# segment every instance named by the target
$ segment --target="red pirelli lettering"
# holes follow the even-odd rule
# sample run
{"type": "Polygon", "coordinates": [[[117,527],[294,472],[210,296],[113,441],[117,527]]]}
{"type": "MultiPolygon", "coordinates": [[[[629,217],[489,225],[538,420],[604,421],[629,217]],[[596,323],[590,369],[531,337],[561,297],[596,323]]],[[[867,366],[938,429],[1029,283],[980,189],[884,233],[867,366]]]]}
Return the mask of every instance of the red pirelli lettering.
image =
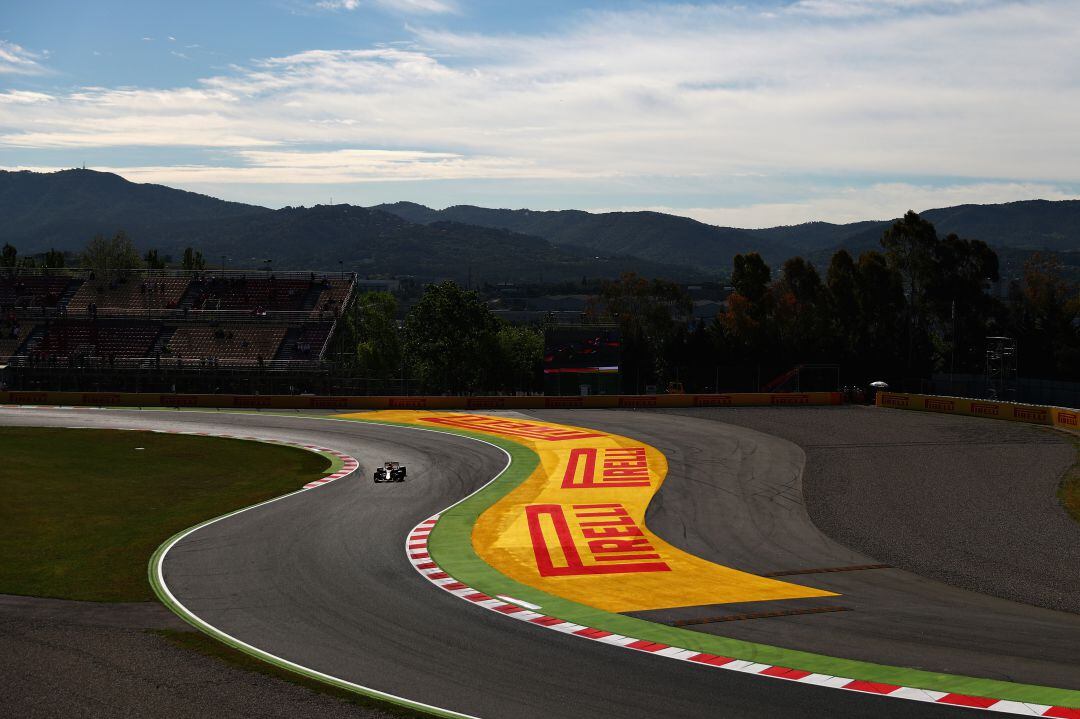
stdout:
{"type": "Polygon", "coordinates": [[[592,438],[604,436],[599,433],[567,427],[551,426],[535,423],[483,415],[462,414],[443,417],[422,417],[421,421],[442,425],[523,438],[548,441],[561,441],[592,438]]]}
{"type": "Polygon", "coordinates": [[[606,574],[672,571],[635,525],[625,508],[618,504],[600,505],[574,505],[575,516],[597,516],[597,509],[611,518],[594,522],[581,522],[580,535],[590,532],[586,525],[627,525],[625,538],[610,538],[605,533],[604,538],[575,540],[575,532],[568,521],[565,509],[560,505],[549,504],[545,505],[530,505],[525,508],[527,524],[538,571],[541,576],[582,576],[606,574]],[[581,549],[589,555],[588,560],[583,558],[581,549]]]}
{"type": "Polygon", "coordinates": [[[570,451],[561,486],[565,489],[580,489],[640,487],[650,486],[647,456],[644,448],[615,448],[600,450],[593,448],[577,448],[570,451]],[[602,463],[598,461],[601,450],[604,454],[602,463]]]}

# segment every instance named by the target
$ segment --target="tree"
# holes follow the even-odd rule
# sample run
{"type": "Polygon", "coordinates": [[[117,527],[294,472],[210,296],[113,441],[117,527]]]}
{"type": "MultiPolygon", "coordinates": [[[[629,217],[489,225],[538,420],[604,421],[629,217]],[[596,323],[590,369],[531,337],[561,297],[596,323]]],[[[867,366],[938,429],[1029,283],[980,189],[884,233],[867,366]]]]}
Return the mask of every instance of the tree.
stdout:
{"type": "Polygon", "coordinates": [[[656,279],[649,281],[633,273],[626,273],[618,281],[604,282],[598,297],[593,299],[594,311],[598,309],[618,322],[622,336],[621,368],[624,383],[630,383],[629,391],[640,392],[644,383],[665,384],[671,377],[671,367],[668,360],[679,330],[688,323],[693,303],[683,288],[669,281],[656,279]]]}
{"type": "Polygon", "coordinates": [[[898,271],[903,280],[907,304],[906,330],[907,340],[907,364],[909,372],[915,372],[915,361],[917,344],[925,337],[929,342],[927,331],[927,310],[925,300],[925,287],[930,281],[934,270],[936,246],[939,240],[933,224],[921,218],[916,212],[910,210],[883,233],[881,241],[889,266],[898,271]]]}
{"type": "Polygon", "coordinates": [[[435,392],[472,392],[483,388],[498,354],[498,338],[499,322],[476,291],[464,290],[454,282],[429,285],[405,318],[404,343],[407,358],[426,389],[435,392]]]}
{"type": "Polygon", "coordinates": [[[823,359],[820,355],[828,325],[824,318],[824,309],[821,305],[824,293],[822,282],[814,266],[799,256],[788,260],[783,264],[780,279],[774,288],[774,316],[773,327],[777,334],[777,345],[786,352],[785,363],[792,364],[823,359]]]}
{"type": "Polygon", "coordinates": [[[51,249],[44,254],[43,267],[56,269],[65,267],[65,258],[64,253],[55,249],[51,249]]]}
{"type": "Polygon", "coordinates": [[[962,239],[951,233],[934,247],[934,264],[926,285],[926,309],[930,319],[929,329],[936,348],[935,364],[937,369],[957,369],[968,372],[980,372],[984,365],[985,336],[1001,333],[998,327],[1004,316],[1004,309],[999,301],[988,293],[991,283],[999,281],[999,266],[997,254],[982,241],[962,239]]]}
{"type": "Polygon", "coordinates": [[[841,249],[832,256],[826,277],[828,316],[832,326],[830,336],[835,354],[835,361],[842,362],[856,354],[857,350],[856,340],[859,320],[858,313],[858,270],[852,256],[845,250],[841,249]]]}
{"type": "Polygon", "coordinates": [[[921,303],[924,289],[932,273],[935,260],[935,251],[938,240],[937,234],[933,224],[921,218],[917,213],[909,210],[902,219],[898,220],[884,232],[881,240],[889,265],[899,271],[905,282],[906,290],[911,302],[916,305],[921,303]]]}
{"type": "Polygon", "coordinates": [[[746,255],[738,254],[734,257],[733,264],[732,283],[734,290],[754,304],[761,303],[765,298],[771,276],[771,270],[758,253],[750,253],[746,255]]]}
{"type": "Polygon", "coordinates": [[[199,271],[205,269],[205,261],[201,252],[197,251],[190,247],[186,247],[183,254],[182,263],[182,268],[186,271],[199,271]]]}
{"type": "Polygon", "coordinates": [[[18,253],[16,248],[9,243],[5,243],[0,253],[0,267],[9,268],[13,268],[17,266],[18,253]]]}
{"type": "Polygon", "coordinates": [[[1022,285],[1015,285],[1010,293],[1011,324],[1017,340],[1024,374],[1069,381],[1080,380],[1080,286],[1066,278],[1060,259],[1052,254],[1035,253],[1025,264],[1022,285]]]}
{"type": "Polygon", "coordinates": [[[864,252],[859,258],[857,278],[858,321],[856,345],[866,379],[872,375],[876,378],[898,378],[907,362],[903,350],[906,346],[907,336],[901,323],[906,313],[902,277],[880,252],[864,252]]]}
{"type": "Polygon", "coordinates": [[[120,231],[109,240],[99,234],[90,240],[84,249],[81,259],[82,265],[92,270],[99,282],[107,283],[125,277],[130,271],[142,268],[142,261],[131,240],[124,231],[120,231]]]}
{"type": "Polygon", "coordinates": [[[358,369],[361,376],[388,381],[402,374],[402,354],[401,339],[396,320],[398,308],[397,299],[387,291],[360,294],[348,315],[355,333],[355,352],[358,369]]]}
{"type": "Polygon", "coordinates": [[[147,251],[143,259],[148,269],[159,270],[165,269],[166,263],[164,259],[160,258],[158,251],[155,248],[147,251]]]}
{"type": "Polygon", "coordinates": [[[505,391],[528,390],[536,389],[544,351],[544,336],[542,332],[532,327],[503,324],[498,330],[497,337],[499,352],[499,359],[497,366],[500,387],[505,391]]]}

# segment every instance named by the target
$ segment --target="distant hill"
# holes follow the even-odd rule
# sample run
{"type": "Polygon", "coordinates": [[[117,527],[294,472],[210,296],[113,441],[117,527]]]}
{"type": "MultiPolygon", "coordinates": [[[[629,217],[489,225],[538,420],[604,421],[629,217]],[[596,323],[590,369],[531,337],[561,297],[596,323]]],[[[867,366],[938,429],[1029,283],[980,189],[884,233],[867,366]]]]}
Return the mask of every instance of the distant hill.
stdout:
{"type": "Polygon", "coordinates": [[[683,217],[654,212],[627,212],[593,213],[576,210],[547,211],[492,209],[463,205],[437,211],[414,203],[398,202],[373,208],[387,211],[416,223],[429,223],[442,220],[450,220],[476,225],[500,228],[544,238],[558,245],[569,245],[598,251],[632,255],[651,260],[693,266],[713,274],[729,272],[734,254],[756,251],[775,263],[801,252],[796,245],[755,234],[751,231],[713,226],[683,217]]]}
{"type": "Polygon", "coordinates": [[[352,270],[365,274],[409,274],[425,279],[447,278],[465,281],[562,281],[593,277],[615,277],[628,270],[646,275],[696,279],[704,276],[700,271],[615,253],[556,246],[546,240],[497,228],[473,226],[450,221],[416,224],[388,212],[346,205],[272,209],[223,201],[162,186],[131,183],[116,175],[84,170],[71,170],[54,173],[0,172],[0,216],[12,219],[0,225],[0,243],[11,242],[23,255],[54,248],[78,251],[95,233],[110,234],[124,228],[142,251],[153,247],[177,258],[188,245],[200,250],[211,265],[219,265],[224,254],[230,267],[262,268],[269,257],[277,269],[352,270]]]}
{"type": "Polygon", "coordinates": [[[38,251],[52,247],[59,249],[78,249],[95,233],[114,233],[121,228],[133,235],[143,235],[166,222],[220,219],[271,212],[267,208],[225,201],[199,194],[158,185],[132,183],[115,174],[83,170],[67,170],[53,173],[15,172],[0,171],[0,212],[4,218],[0,231],[0,239],[27,251],[38,251]]]}
{"type": "MultiPolygon", "coordinates": [[[[261,267],[268,257],[281,269],[354,270],[365,274],[384,273],[494,281],[562,281],[584,277],[613,277],[624,271],[693,281],[730,272],[733,255],[757,250],[774,268],[790,256],[803,255],[823,269],[836,248],[846,247],[854,254],[878,248],[882,232],[893,220],[836,224],[821,222],[763,229],[717,227],[683,217],[654,212],[593,213],[577,210],[546,211],[494,209],[463,205],[438,210],[403,201],[369,208],[344,205],[270,209],[150,184],[135,184],[113,174],[82,169],[50,173],[0,172],[0,243],[11,242],[24,254],[50,249],[79,250],[92,235],[126,230],[141,249],[155,248],[177,257],[186,245],[199,249],[212,264],[227,254],[230,266],[261,267]]],[[[998,250],[1012,277],[1032,250],[1047,249],[1067,254],[1071,266],[1080,251],[1080,201],[1032,201],[992,205],[966,205],[922,211],[942,235],[952,232],[987,242],[998,250]]]]}
{"type": "Polygon", "coordinates": [[[219,254],[229,255],[233,266],[261,267],[264,258],[273,258],[275,267],[301,269],[345,269],[367,274],[414,275],[418,277],[497,282],[508,281],[563,281],[591,277],[615,277],[628,270],[652,276],[695,276],[685,268],[619,255],[598,256],[556,246],[545,240],[504,230],[444,221],[424,225],[414,224],[392,214],[348,205],[288,208],[255,215],[179,224],[161,228],[156,235],[158,245],[176,254],[187,244],[201,248],[209,262],[216,263],[219,254]]]}
{"type": "MultiPolygon", "coordinates": [[[[591,213],[579,211],[496,210],[469,206],[456,206],[437,211],[414,203],[402,202],[377,206],[413,222],[427,223],[448,219],[535,234],[552,242],[630,253],[641,257],[695,265],[711,272],[729,272],[734,253],[756,250],[775,267],[790,256],[803,255],[823,267],[837,248],[844,247],[856,255],[868,249],[880,249],[881,234],[894,220],[867,221],[845,224],[817,222],[763,229],[743,229],[716,227],[678,216],[652,212],[591,213]]],[[[942,237],[952,231],[963,237],[980,239],[1013,258],[1038,250],[1062,252],[1080,251],[1080,201],[1051,201],[1035,200],[993,205],[966,205],[928,210],[919,214],[934,223],[942,237]]]]}

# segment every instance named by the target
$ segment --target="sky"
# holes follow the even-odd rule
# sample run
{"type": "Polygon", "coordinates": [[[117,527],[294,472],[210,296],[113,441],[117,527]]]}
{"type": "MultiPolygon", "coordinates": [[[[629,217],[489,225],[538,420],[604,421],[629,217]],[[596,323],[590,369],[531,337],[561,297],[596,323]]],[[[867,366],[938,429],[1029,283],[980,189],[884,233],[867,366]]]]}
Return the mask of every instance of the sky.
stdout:
{"type": "Polygon", "coordinates": [[[1080,198],[1080,3],[1075,0],[751,0],[715,2],[412,0],[127,1],[0,0],[0,168],[47,171],[80,166],[268,207],[342,203],[365,205],[406,200],[438,208],[458,204],[535,209],[660,210],[732,227],[765,227],[817,220],[849,222],[959,204],[1080,198]]]}

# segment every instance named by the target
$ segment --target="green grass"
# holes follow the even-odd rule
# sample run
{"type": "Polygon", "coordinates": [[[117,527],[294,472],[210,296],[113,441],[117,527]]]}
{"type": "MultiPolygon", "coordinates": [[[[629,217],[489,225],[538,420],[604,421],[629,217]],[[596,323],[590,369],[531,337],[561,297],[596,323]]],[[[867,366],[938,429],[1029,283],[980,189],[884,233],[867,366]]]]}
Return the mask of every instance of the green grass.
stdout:
{"type": "Polygon", "coordinates": [[[314,692],[331,696],[351,704],[371,709],[376,709],[393,716],[408,717],[430,717],[431,715],[410,710],[390,703],[369,698],[363,695],[303,676],[246,654],[197,631],[156,630],[152,633],[163,637],[172,644],[181,648],[214,658],[237,668],[282,680],[301,686],[314,692]]]}
{"type": "Polygon", "coordinates": [[[1065,509],[1076,521],[1080,523],[1080,436],[1070,433],[1068,436],[1077,452],[1077,462],[1066,472],[1061,481],[1058,494],[1060,500],[1065,509]]]}
{"type": "Polygon", "coordinates": [[[231,439],[116,430],[0,427],[0,593],[97,601],[149,601],[155,598],[146,576],[146,562],[160,544],[175,533],[212,517],[299,489],[307,481],[324,474],[330,463],[318,454],[291,447],[231,439]]]}

